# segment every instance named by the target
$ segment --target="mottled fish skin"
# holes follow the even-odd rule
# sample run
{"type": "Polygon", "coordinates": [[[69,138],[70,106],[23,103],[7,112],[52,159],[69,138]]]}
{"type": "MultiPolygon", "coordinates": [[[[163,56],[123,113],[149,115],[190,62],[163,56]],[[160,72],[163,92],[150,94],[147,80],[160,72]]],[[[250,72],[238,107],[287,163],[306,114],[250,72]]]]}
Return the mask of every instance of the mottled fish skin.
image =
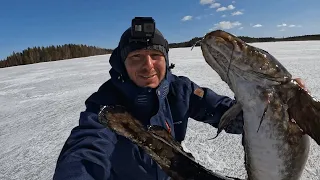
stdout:
{"type": "MultiPolygon", "coordinates": [[[[312,100],[299,85],[292,80],[292,76],[278,60],[266,51],[249,45],[240,39],[231,34],[221,30],[217,30],[206,34],[201,43],[202,52],[205,60],[220,76],[222,80],[226,82],[235,95],[237,101],[242,107],[244,122],[244,127],[243,142],[245,153],[245,165],[247,172],[248,179],[253,180],[299,180],[303,171],[308,157],[310,145],[309,137],[304,133],[308,134],[315,139],[318,134],[311,136],[311,134],[316,131],[310,126],[311,122],[317,122],[319,111],[315,110],[310,114],[306,114],[308,110],[298,112],[296,107],[302,107],[301,102],[294,100],[295,96],[302,98],[311,106],[315,106],[316,101],[312,100]],[[305,116],[312,116],[307,123],[305,116]],[[299,125],[298,121],[303,123],[305,127],[299,125]],[[294,108],[297,112],[292,112],[294,108]],[[290,119],[294,118],[296,122],[290,119]],[[300,92],[296,90],[300,88],[300,92]]],[[[227,119],[221,122],[221,126],[225,126],[227,119]]]]}
{"type": "Polygon", "coordinates": [[[283,85],[277,90],[282,93],[280,93],[282,99],[286,102],[288,106],[288,110],[290,117],[295,120],[295,121],[304,132],[314,139],[317,144],[320,145],[320,102],[315,98],[306,90],[298,83],[294,80],[290,81],[292,82],[283,85]]]}
{"type": "Polygon", "coordinates": [[[300,128],[313,139],[320,146],[320,101],[315,98],[298,83],[292,78],[292,76],[284,66],[273,56],[265,50],[252,46],[246,43],[239,38],[227,32],[220,30],[216,30],[206,34],[202,41],[202,49],[203,55],[208,64],[212,67],[229,86],[232,91],[234,85],[230,84],[233,79],[227,76],[229,66],[234,75],[239,76],[244,80],[258,83],[261,86],[265,88],[272,86],[277,89],[277,91],[284,104],[288,104],[288,110],[290,118],[293,118],[300,128]],[[210,61],[213,59],[217,59],[219,61],[210,61]],[[232,57],[232,62],[230,63],[231,55],[232,57]]]}
{"type": "Polygon", "coordinates": [[[213,172],[195,162],[192,156],[184,151],[180,144],[174,140],[172,136],[165,130],[158,126],[151,126],[147,129],[122,106],[104,106],[99,113],[99,122],[119,135],[126,137],[141,148],[152,157],[165,172],[174,180],[233,180],[238,178],[228,178],[213,172]]]}

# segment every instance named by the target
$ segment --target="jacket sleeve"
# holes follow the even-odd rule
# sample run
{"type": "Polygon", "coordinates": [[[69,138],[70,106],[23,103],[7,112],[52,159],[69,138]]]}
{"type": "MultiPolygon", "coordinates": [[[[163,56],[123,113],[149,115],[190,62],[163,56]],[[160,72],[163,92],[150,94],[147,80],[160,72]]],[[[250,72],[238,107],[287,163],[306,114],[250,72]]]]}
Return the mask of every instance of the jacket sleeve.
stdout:
{"type": "Polygon", "coordinates": [[[97,113],[87,111],[83,111],[80,115],[79,125],[72,130],[70,135],[64,145],[57,161],[55,172],[53,178],[55,180],[66,180],[64,179],[73,180],[100,180],[112,179],[111,174],[111,165],[109,159],[114,149],[115,144],[117,140],[115,133],[101,125],[98,121],[98,117],[97,113]]]}
{"type": "MultiPolygon", "coordinates": [[[[227,96],[220,95],[208,88],[200,87],[196,84],[190,80],[190,85],[191,91],[189,109],[190,117],[198,121],[204,122],[209,124],[216,128],[217,128],[219,123],[222,116],[230,107],[236,103],[236,100],[231,98],[227,96]]],[[[239,134],[243,133],[243,121],[242,110],[233,122],[229,126],[224,129],[227,133],[235,134],[239,134]]]]}

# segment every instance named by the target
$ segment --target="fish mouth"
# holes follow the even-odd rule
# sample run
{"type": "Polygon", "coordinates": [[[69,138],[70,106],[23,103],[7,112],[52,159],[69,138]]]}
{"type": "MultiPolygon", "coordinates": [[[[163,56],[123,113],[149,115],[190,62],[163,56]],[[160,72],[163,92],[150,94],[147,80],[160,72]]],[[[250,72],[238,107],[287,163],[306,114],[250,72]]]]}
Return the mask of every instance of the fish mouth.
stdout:
{"type": "Polygon", "coordinates": [[[206,62],[218,73],[222,80],[228,84],[233,92],[233,87],[232,83],[233,79],[230,77],[239,77],[242,75],[237,73],[241,73],[241,71],[236,70],[237,66],[232,66],[232,60],[237,58],[241,58],[242,49],[246,46],[240,41],[234,41],[231,35],[221,30],[216,30],[218,31],[214,31],[207,33],[201,41],[201,47],[203,56],[206,62]]]}
{"type": "Polygon", "coordinates": [[[204,38],[205,41],[213,43],[214,46],[211,46],[215,49],[226,56],[227,56],[231,57],[231,53],[233,53],[232,55],[239,58],[241,57],[242,53],[247,53],[250,48],[244,41],[237,37],[231,34],[221,30],[217,30],[206,34],[204,38]],[[234,52],[230,52],[231,49],[234,52]]]}
{"type": "Polygon", "coordinates": [[[220,30],[216,30],[206,34],[201,42],[201,46],[203,53],[203,55],[208,64],[219,74],[224,81],[230,84],[232,80],[231,77],[236,78],[234,77],[252,81],[259,82],[262,80],[267,84],[279,84],[291,81],[291,76],[289,72],[278,62],[279,61],[266,51],[250,45],[245,42],[236,36],[224,31],[220,30]],[[264,80],[269,80],[267,82],[264,80]]]}

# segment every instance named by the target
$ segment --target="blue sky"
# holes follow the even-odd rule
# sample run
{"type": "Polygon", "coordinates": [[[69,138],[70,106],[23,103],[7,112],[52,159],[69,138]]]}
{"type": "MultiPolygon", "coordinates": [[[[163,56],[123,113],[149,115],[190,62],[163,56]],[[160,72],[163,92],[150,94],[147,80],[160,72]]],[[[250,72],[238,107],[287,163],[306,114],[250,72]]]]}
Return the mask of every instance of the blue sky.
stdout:
{"type": "Polygon", "coordinates": [[[198,37],[213,29],[223,29],[237,35],[244,35],[256,37],[267,36],[274,36],[278,37],[320,33],[320,12],[318,9],[320,5],[320,0],[267,0],[190,0],[162,0],[160,1],[150,0],[56,0],[52,1],[44,0],[7,0],[1,2],[0,10],[1,14],[0,19],[0,59],[3,59],[11,54],[13,51],[18,52],[29,47],[37,46],[60,45],[69,43],[93,45],[106,48],[115,48],[123,31],[130,26],[132,18],[136,16],[152,16],[156,21],[156,25],[166,37],[170,43],[186,41],[196,36],[198,37]]]}

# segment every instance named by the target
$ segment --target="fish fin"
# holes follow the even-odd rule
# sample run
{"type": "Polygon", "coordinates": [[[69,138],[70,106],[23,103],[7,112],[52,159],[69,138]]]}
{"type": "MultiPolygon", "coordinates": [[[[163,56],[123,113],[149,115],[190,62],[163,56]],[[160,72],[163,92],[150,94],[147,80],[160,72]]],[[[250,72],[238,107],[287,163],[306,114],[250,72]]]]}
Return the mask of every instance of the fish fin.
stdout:
{"type": "MultiPolygon", "coordinates": [[[[257,133],[259,132],[261,125],[264,119],[266,113],[269,107],[269,105],[272,99],[273,94],[273,90],[272,89],[268,89],[264,91],[261,95],[262,97],[260,98],[265,98],[266,102],[266,105],[263,111],[260,121],[257,131],[257,133]]],[[[260,88],[259,86],[258,88],[260,88]]]]}
{"type": "Polygon", "coordinates": [[[268,102],[261,117],[261,118],[258,129],[257,130],[257,134],[261,126],[262,122],[264,119],[264,117],[268,109],[270,103],[268,100],[268,102]]]}
{"type": "Polygon", "coordinates": [[[287,101],[288,107],[288,111],[290,120],[293,119],[304,133],[309,135],[311,138],[315,140],[318,145],[320,145],[320,101],[311,96],[311,94],[297,83],[296,83],[294,87],[295,91],[294,96],[287,101]]]}
{"type": "Polygon", "coordinates": [[[220,120],[218,127],[217,134],[215,137],[208,139],[211,140],[217,138],[218,136],[222,131],[224,129],[229,125],[233,122],[232,121],[236,120],[237,114],[238,116],[242,109],[242,108],[240,103],[236,103],[224,113],[220,120]]]}

